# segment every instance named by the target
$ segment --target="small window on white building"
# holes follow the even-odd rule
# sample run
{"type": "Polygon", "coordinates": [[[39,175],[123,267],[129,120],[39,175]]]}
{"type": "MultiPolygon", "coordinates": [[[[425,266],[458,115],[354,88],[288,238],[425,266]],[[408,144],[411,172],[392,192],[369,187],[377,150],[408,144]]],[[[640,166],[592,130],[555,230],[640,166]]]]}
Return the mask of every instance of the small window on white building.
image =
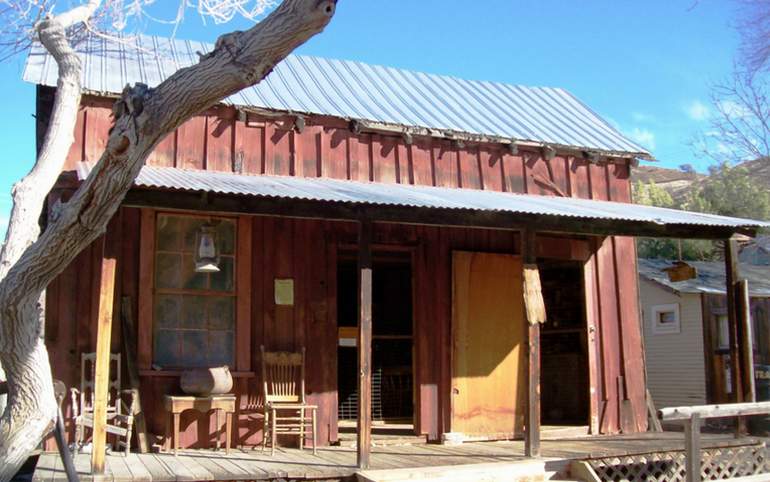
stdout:
{"type": "Polygon", "coordinates": [[[653,306],[651,311],[652,317],[652,326],[654,334],[663,334],[680,333],[680,327],[679,304],[666,304],[653,306]]]}

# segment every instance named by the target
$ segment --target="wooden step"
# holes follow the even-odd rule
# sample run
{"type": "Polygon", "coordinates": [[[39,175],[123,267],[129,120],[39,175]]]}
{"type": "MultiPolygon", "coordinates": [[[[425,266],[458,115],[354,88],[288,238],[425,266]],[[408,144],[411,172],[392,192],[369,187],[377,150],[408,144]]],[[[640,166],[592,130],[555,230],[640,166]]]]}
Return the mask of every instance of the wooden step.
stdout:
{"type": "Polygon", "coordinates": [[[358,482],[397,482],[401,481],[466,482],[540,482],[546,480],[545,461],[534,459],[525,461],[429,467],[361,471],[356,473],[358,482]]]}

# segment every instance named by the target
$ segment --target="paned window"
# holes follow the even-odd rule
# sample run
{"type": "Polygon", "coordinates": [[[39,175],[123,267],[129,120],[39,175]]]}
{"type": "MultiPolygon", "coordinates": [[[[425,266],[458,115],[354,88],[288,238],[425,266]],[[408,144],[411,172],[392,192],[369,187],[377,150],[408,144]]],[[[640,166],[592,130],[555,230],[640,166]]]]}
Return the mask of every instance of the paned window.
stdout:
{"type": "Polygon", "coordinates": [[[233,365],[235,325],[235,255],[236,233],[235,221],[227,218],[215,218],[165,214],[157,214],[156,233],[154,287],[154,340],[153,363],[164,369],[233,365]],[[219,271],[214,273],[196,272],[196,251],[201,229],[206,224],[213,226],[218,257],[219,271]]]}

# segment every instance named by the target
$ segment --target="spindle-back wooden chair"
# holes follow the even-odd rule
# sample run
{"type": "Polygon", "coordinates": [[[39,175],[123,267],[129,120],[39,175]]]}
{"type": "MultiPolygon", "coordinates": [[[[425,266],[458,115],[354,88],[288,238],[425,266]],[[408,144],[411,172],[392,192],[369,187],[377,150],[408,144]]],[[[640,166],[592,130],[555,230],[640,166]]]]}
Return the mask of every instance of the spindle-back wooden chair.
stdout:
{"type": "Polygon", "coordinates": [[[306,424],[310,423],[312,435],[312,448],[315,455],[317,442],[316,427],[316,418],[317,406],[306,403],[305,388],[305,347],[299,352],[267,352],[261,345],[262,365],[262,376],[264,393],[263,432],[262,450],[264,451],[269,438],[271,446],[271,456],[275,451],[277,434],[284,434],[295,435],[299,437],[299,448],[303,449],[307,437],[306,424]],[[312,414],[307,416],[308,411],[312,414]]]}
{"type": "MultiPolygon", "coordinates": [[[[121,390],[121,377],[120,354],[111,353],[110,358],[110,375],[108,388],[107,417],[106,432],[117,437],[117,447],[124,447],[124,457],[130,450],[131,437],[136,409],[136,389],[121,390]]],[[[81,375],[80,388],[70,388],[74,423],[76,427],[76,439],[75,452],[79,449],[83,442],[85,427],[93,428],[93,412],[96,353],[82,353],[81,358],[81,375]]]]}

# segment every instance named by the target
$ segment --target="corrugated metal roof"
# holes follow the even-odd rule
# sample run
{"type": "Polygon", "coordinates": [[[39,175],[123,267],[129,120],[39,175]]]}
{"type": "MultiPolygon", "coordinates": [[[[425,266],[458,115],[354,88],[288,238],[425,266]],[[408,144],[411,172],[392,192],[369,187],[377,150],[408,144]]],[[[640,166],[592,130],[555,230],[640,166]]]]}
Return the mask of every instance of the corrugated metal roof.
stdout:
{"type": "MultiPolygon", "coordinates": [[[[646,150],[628,139],[563,88],[527,87],[494,82],[464,80],[454,77],[428,74],[356,62],[297,55],[292,55],[279,64],[270,75],[259,84],[243,90],[225,100],[230,104],[298,113],[310,113],[389,124],[508,138],[582,149],[649,156],[646,150]]],[[[83,62],[82,85],[86,91],[119,94],[127,83],[142,82],[154,87],[175,71],[198,61],[198,53],[208,53],[213,47],[206,43],[140,35],[118,42],[93,35],[77,47],[83,62]]],[[[56,86],[57,67],[52,57],[39,45],[34,45],[26,62],[23,79],[32,83],[56,86]]]]}
{"type": "MultiPolygon", "coordinates": [[[[635,221],[643,223],[689,225],[732,228],[749,227],[770,227],[770,224],[758,221],[616,202],[474,190],[412,185],[372,183],[321,178],[240,175],[231,173],[144,166],[134,183],[138,187],[305,200],[371,205],[487,211],[594,219],[635,221]]],[[[78,169],[79,178],[84,179],[90,170],[89,164],[81,163],[78,169]]]]}
{"type": "MultiPolygon", "coordinates": [[[[681,293],[688,293],[725,294],[725,267],[723,262],[686,261],[687,263],[695,267],[697,271],[697,278],[676,282],[670,281],[666,273],[662,269],[672,266],[672,261],[653,259],[638,259],[639,276],[681,293]]],[[[741,277],[747,279],[751,297],[770,297],[770,266],[760,266],[741,263],[740,268],[741,277]]]]}

